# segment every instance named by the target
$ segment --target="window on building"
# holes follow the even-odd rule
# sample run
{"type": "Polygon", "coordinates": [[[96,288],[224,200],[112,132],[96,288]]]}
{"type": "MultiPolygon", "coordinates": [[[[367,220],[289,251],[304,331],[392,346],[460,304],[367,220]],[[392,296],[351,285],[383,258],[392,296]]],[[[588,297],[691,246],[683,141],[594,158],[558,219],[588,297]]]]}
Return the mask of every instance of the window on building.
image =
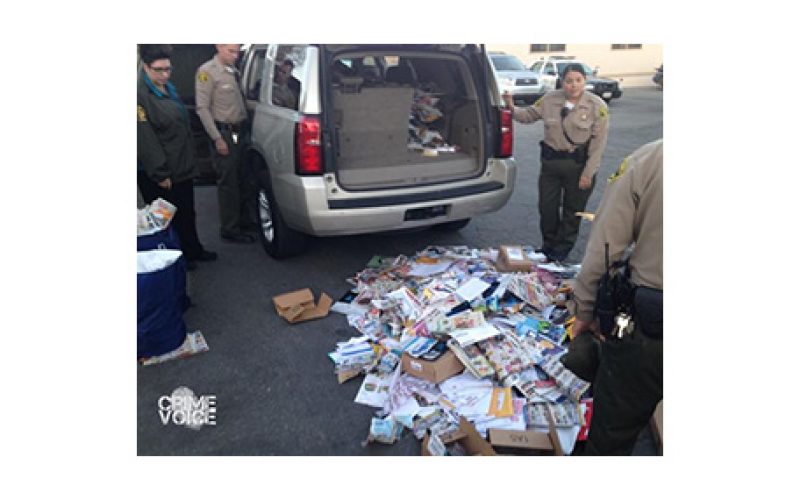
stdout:
{"type": "Polygon", "coordinates": [[[642,49],[642,44],[612,44],[611,49],[614,50],[642,49]]]}
{"type": "Polygon", "coordinates": [[[561,52],[566,51],[566,44],[530,44],[530,52],[561,52]]]}

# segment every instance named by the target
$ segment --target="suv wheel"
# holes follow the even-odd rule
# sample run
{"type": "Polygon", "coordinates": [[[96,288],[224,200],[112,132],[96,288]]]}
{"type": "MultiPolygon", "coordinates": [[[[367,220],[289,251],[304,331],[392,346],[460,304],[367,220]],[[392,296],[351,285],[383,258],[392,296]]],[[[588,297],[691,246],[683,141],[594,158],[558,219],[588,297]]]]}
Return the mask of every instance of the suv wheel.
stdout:
{"type": "Polygon", "coordinates": [[[273,257],[278,259],[301,253],[305,250],[307,242],[307,236],[290,228],[285,224],[269,187],[261,186],[257,194],[258,216],[260,228],[259,235],[264,249],[273,257]]]}

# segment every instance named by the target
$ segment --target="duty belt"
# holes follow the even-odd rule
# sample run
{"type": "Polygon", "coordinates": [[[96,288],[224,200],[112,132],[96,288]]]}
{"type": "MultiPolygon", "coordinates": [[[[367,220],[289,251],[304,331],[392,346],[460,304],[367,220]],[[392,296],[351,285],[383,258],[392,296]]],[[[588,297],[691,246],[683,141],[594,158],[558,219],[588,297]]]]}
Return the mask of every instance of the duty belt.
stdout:
{"type": "Polygon", "coordinates": [[[663,340],[663,291],[643,286],[636,286],[634,294],[632,311],[618,313],[614,318],[614,324],[611,333],[605,337],[614,340],[621,339],[636,330],[645,336],[654,340],[663,340]]]}
{"type": "Polygon", "coordinates": [[[543,141],[540,141],[541,153],[542,158],[546,160],[571,159],[580,162],[585,162],[586,158],[586,147],[582,145],[572,152],[568,151],[557,150],[553,148],[548,144],[543,141]]]}
{"type": "Polygon", "coordinates": [[[656,289],[643,286],[638,286],[634,296],[634,318],[637,323],[640,330],[644,335],[653,339],[660,340],[663,338],[663,291],[656,289]]]}
{"type": "Polygon", "coordinates": [[[224,130],[228,130],[232,132],[237,133],[241,132],[242,127],[241,123],[233,124],[216,121],[215,122],[216,127],[221,131],[224,130]]]}

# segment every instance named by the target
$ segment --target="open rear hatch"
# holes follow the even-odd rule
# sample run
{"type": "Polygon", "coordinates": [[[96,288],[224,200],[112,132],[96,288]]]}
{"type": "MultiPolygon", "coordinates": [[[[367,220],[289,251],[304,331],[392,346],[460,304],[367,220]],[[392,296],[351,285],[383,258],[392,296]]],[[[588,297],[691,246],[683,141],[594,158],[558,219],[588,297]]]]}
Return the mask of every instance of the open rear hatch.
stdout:
{"type": "Polygon", "coordinates": [[[460,45],[447,48],[428,46],[362,46],[336,48],[322,59],[329,64],[324,73],[329,91],[326,119],[333,134],[333,168],[342,187],[352,190],[382,189],[449,182],[479,176],[484,171],[488,150],[482,99],[486,99],[476,62],[465,58],[460,45]]]}

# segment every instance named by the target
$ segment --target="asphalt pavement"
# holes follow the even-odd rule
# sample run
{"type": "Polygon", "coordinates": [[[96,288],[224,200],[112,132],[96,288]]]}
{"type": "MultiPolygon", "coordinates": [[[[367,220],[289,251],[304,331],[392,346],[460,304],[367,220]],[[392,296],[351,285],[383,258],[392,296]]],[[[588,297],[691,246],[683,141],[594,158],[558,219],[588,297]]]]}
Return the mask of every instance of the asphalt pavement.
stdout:
{"type": "MultiPolygon", "coordinates": [[[[198,269],[189,273],[188,290],[194,304],[184,316],[189,330],[201,330],[211,348],[207,353],[158,365],[137,367],[137,450],[140,455],[419,455],[420,445],[409,432],[396,445],[364,444],[375,409],[353,402],[363,377],[339,385],[327,354],[335,349],[336,342],[360,335],[348,325],[344,316],[334,313],[320,320],[290,325],[276,315],[271,299],[275,295],[309,286],[317,296],[323,291],[335,299],[350,289],[345,280],[364,268],[372,256],[411,255],[429,245],[462,245],[486,247],[510,243],[539,245],[536,179],[539,173],[538,144],[543,134],[541,124],[525,125],[515,123],[514,152],[519,166],[516,188],[508,204],[500,211],[475,218],[467,227],[456,233],[442,233],[431,229],[357,236],[313,239],[306,254],[281,261],[270,258],[258,243],[247,245],[226,243],[220,238],[215,186],[195,187],[198,232],[205,247],[219,253],[219,261],[199,264],[198,269]],[[216,424],[195,430],[173,424],[163,425],[158,410],[158,400],[182,385],[198,395],[216,395],[216,424]]],[[[608,143],[587,210],[593,213],[601,198],[607,177],[614,172],[625,156],[641,145],[663,136],[663,93],[654,88],[626,89],[622,98],[610,103],[610,129],[608,143]]],[[[567,260],[578,263],[582,258],[590,226],[584,221],[576,247],[567,260]]],[[[648,429],[641,436],[634,454],[647,455],[657,453],[648,429]]]]}

